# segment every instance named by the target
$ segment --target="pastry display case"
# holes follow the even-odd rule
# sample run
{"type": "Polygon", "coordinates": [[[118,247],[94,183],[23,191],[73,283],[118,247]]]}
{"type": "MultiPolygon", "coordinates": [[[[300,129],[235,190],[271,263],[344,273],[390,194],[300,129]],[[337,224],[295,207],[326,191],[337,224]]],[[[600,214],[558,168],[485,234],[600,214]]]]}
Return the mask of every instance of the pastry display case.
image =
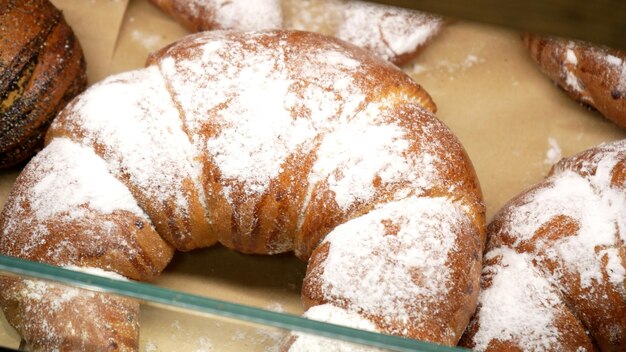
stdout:
{"type": "MultiPolygon", "coordinates": [[[[626,138],[626,132],[604,118],[598,113],[570,99],[539,71],[522,45],[519,31],[465,20],[454,20],[449,23],[418,57],[401,68],[427,90],[437,105],[437,115],[460,140],[471,160],[480,181],[487,211],[487,221],[511,198],[543,178],[558,159],[599,144],[626,138]]],[[[291,334],[317,335],[332,344],[351,343],[355,349],[390,351],[454,351],[459,349],[323,323],[301,318],[300,291],[307,265],[291,254],[265,256],[240,254],[219,246],[176,254],[172,262],[156,280],[149,284],[112,279],[7,257],[0,255],[0,272],[3,276],[45,280],[82,290],[90,290],[138,299],[141,303],[140,351],[278,351],[291,334]]],[[[190,33],[146,0],[53,0],[73,28],[85,51],[89,84],[93,84],[112,74],[143,67],[148,54],[190,33]]],[[[0,313],[0,346],[15,349],[20,347],[20,337],[0,313]]],[[[0,171],[0,201],[4,203],[21,168],[0,171]]]]}

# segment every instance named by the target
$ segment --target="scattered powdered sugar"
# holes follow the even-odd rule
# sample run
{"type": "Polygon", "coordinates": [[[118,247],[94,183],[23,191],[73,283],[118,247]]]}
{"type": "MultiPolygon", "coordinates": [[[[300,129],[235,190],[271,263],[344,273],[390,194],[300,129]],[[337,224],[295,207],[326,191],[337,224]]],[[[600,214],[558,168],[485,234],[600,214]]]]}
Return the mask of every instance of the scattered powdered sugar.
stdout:
{"type": "Polygon", "coordinates": [[[423,65],[423,64],[416,62],[407,70],[413,74],[420,74],[426,72],[427,70],[426,66],[423,65]]]}
{"type": "Polygon", "coordinates": [[[161,47],[162,37],[158,35],[144,32],[139,30],[133,30],[131,33],[131,38],[136,42],[142,45],[147,51],[151,52],[161,47]]]}
{"type": "Polygon", "coordinates": [[[192,351],[197,352],[205,352],[214,351],[212,342],[209,338],[205,337],[200,337],[198,340],[198,348],[197,348],[192,351]]]}
{"type": "Polygon", "coordinates": [[[145,352],[154,352],[158,351],[158,349],[156,345],[153,341],[149,340],[146,343],[145,348],[145,352]]]}
{"type": "Polygon", "coordinates": [[[425,198],[411,197],[400,201],[387,203],[364,215],[336,227],[323,241],[330,244],[328,256],[321,264],[323,270],[321,288],[324,296],[346,301],[366,313],[414,324],[424,315],[434,314],[415,307],[441,298],[449,286],[450,270],[446,265],[449,253],[456,249],[455,240],[466,219],[465,213],[446,198],[425,198]],[[414,276],[419,272],[419,280],[414,276]]]}
{"type": "Polygon", "coordinates": [[[265,308],[272,311],[282,313],[285,311],[283,305],[279,302],[272,302],[265,307],[265,308]]]}
{"type": "Polygon", "coordinates": [[[473,338],[474,349],[478,351],[485,351],[492,340],[507,340],[516,342],[516,345],[530,351],[545,351],[558,350],[563,347],[558,345],[559,334],[554,322],[555,312],[553,307],[560,302],[559,295],[545,278],[534,267],[531,263],[531,255],[524,253],[520,254],[511,249],[505,248],[497,248],[486,254],[485,260],[490,260],[496,257],[500,257],[500,263],[483,268],[483,280],[491,280],[491,286],[479,291],[479,328],[473,338]]]}
{"type": "Polygon", "coordinates": [[[33,163],[39,164],[41,179],[29,190],[28,195],[35,217],[40,221],[50,218],[56,214],[66,212],[77,217],[81,217],[82,205],[86,205],[93,209],[105,214],[109,214],[116,210],[125,210],[145,218],[144,212],[140,209],[132,195],[124,185],[109,173],[106,163],[90,149],[82,146],[64,138],[56,138],[41,152],[33,163]]]}
{"type": "Polygon", "coordinates": [[[348,2],[344,9],[344,21],[336,32],[337,37],[374,52],[386,59],[412,52],[438,32],[444,23],[440,18],[409,10],[375,4],[369,4],[357,1],[348,2]]]}
{"type": "Polygon", "coordinates": [[[285,16],[285,27],[295,29],[315,32],[332,35],[333,30],[343,21],[342,14],[346,1],[344,0],[319,0],[313,1],[291,0],[282,0],[284,8],[290,12],[288,16],[285,16]]]}
{"type": "Polygon", "coordinates": [[[479,56],[475,53],[470,53],[461,60],[454,60],[442,59],[438,60],[432,68],[428,68],[421,66],[417,65],[418,71],[411,71],[412,74],[418,74],[428,69],[432,71],[438,70],[441,71],[445,71],[450,74],[449,80],[454,80],[455,77],[454,74],[462,74],[466,71],[470,69],[477,64],[481,64],[485,62],[484,58],[479,56]]]}
{"type": "Polygon", "coordinates": [[[185,213],[189,207],[181,180],[190,179],[194,182],[199,193],[203,192],[200,179],[201,169],[196,160],[195,150],[182,128],[181,121],[157,67],[149,67],[145,69],[129,72],[110,77],[89,89],[72,107],[67,120],[62,122],[78,125],[84,134],[83,140],[87,144],[97,143],[105,148],[104,156],[112,172],[117,175],[128,174],[132,184],[138,186],[143,195],[157,203],[166,204],[173,200],[178,211],[185,213]]]}
{"type": "MultiPolygon", "coordinates": [[[[293,333],[292,335],[296,339],[287,351],[294,352],[364,352],[383,351],[379,349],[350,343],[339,340],[327,338],[301,333],[293,333]]],[[[374,324],[365,318],[356,313],[348,311],[330,304],[325,304],[312,307],[304,313],[304,317],[309,319],[345,326],[361,330],[377,332],[378,330],[374,324]]]]}
{"type": "Polygon", "coordinates": [[[552,165],[558,162],[562,157],[562,151],[556,139],[552,137],[549,137],[548,140],[549,148],[546,152],[546,157],[544,160],[544,164],[552,165]]]}
{"type": "MultiPolygon", "coordinates": [[[[623,191],[611,187],[612,171],[618,160],[613,153],[602,154],[598,161],[595,173],[585,178],[569,170],[564,170],[549,178],[549,184],[526,195],[521,206],[513,208],[507,218],[510,222],[506,231],[516,238],[515,246],[531,238],[539,228],[555,217],[563,215],[575,220],[579,226],[578,232],[551,242],[541,242],[539,248],[546,246],[545,255],[549,258],[563,261],[567,269],[580,275],[581,284],[584,288],[592,286],[594,281],[603,282],[602,257],[596,252],[597,248],[618,246],[617,232],[626,229],[626,222],[622,215],[626,206],[626,196],[623,191]]],[[[612,267],[611,282],[624,282],[623,270],[612,267]]],[[[613,260],[611,265],[616,266],[617,262],[613,260]]],[[[608,251],[605,255],[612,255],[608,251]]]]}
{"type": "Polygon", "coordinates": [[[215,15],[214,19],[219,29],[234,29],[242,31],[249,31],[265,29],[280,28],[282,25],[282,14],[279,0],[256,0],[252,1],[246,0],[191,0],[185,5],[194,13],[194,17],[198,17],[206,11],[215,15]]]}

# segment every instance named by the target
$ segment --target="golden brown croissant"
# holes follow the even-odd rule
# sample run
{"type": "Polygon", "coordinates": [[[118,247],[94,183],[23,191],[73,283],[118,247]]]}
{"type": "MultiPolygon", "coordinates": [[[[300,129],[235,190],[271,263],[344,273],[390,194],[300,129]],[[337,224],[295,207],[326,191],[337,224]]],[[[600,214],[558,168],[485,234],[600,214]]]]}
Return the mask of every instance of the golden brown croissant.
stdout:
{"type": "MultiPolygon", "coordinates": [[[[0,253],[63,266],[98,268],[136,280],[150,280],[164,268],[175,249],[185,251],[218,243],[244,253],[270,254],[291,251],[304,260],[311,258],[302,293],[305,307],[325,305],[368,321],[382,332],[453,345],[457,343],[476,304],[484,237],[484,209],[479,185],[469,159],[456,138],[434,115],[435,105],[424,90],[396,67],[345,42],[313,33],[282,30],[252,33],[213,31],[190,36],[152,55],[147,68],[114,76],[90,88],[58,115],[47,136],[47,147],[30,162],[19,177],[0,218],[0,253]]],[[[4,297],[4,310],[12,323],[33,346],[55,347],[13,317],[4,297]]],[[[137,330],[128,329],[122,344],[113,336],[96,337],[93,346],[106,346],[114,340],[118,347],[135,348],[137,330]]],[[[11,305],[27,312],[29,300],[11,297],[11,305]]],[[[136,320],[134,308],[119,304],[131,322],[136,320]]]]}
{"type": "Polygon", "coordinates": [[[488,228],[488,239],[477,312],[462,340],[462,345],[481,351],[626,351],[626,254],[624,213],[626,209],[626,141],[619,141],[590,149],[572,157],[564,159],[555,165],[546,179],[513,199],[499,211],[488,228]]]}
{"type": "Polygon", "coordinates": [[[42,147],[44,135],[56,113],[86,87],[85,63],[80,44],[60,12],[47,0],[0,0],[0,168],[12,166],[23,161],[32,155],[37,149],[42,147]]]}
{"type": "Polygon", "coordinates": [[[190,0],[149,0],[177,20],[188,29],[194,32],[218,29],[225,29],[246,31],[285,28],[312,31],[334,36],[372,52],[398,65],[403,65],[418,55],[431,39],[435,37],[443,27],[445,22],[441,17],[410,10],[359,1],[329,0],[302,1],[298,0],[190,0]]]}
{"type": "Polygon", "coordinates": [[[626,128],[626,52],[598,46],[583,42],[550,37],[543,37],[527,34],[522,37],[525,46],[529,49],[532,58],[539,66],[544,73],[574,99],[597,109],[600,113],[620,126],[626,128]]]}

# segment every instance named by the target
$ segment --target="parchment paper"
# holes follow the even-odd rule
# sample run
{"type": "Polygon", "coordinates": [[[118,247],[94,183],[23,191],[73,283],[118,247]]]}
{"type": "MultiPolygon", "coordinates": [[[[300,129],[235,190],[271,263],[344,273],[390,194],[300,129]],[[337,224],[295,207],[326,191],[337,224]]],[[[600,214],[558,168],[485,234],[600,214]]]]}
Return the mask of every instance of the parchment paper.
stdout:
{"type": "MultiPolygon", "coordinates": [[[[509,199],[542,178],[559,156],[567,156],[603,142],[626,138],[626,133],[596,113],[571,100],[538,71],[521,45],[518,33],[494,27],[461,21],[450,25],[418,58],[404,69],[430,92],[438,106],[438,115],[460,139],[472,160],[481,183],[489,218],[509,199]]],[[[175,260],[154,284],[214,298],[300,315],[299,291],[306,266],[289,254],[271,257],[241,255],[219,247],[175,255],[175,260]]],[[[89,64],[98,71],[89,73],[97,80],[101,67],[107,67],[107,73],[115,73],[143,66],[148,53],[179,38],[187,32],[145,0],[130,0],[120,31],[114,18],[102,19],[103,12],[94,10],[90,19],[71,13],[75,10],[68,6],[65,11],[68,21],[78,18],[86,30],[98,22],[97,32],[104,32],[106,38],[118,37],[112,56],[103,53],[91,54],[89,64]]],[[[247,350],[264,350],[275,345],[276,336],[258,329],[246,330],[236,326],[226,329],[224,323],[207,321],[153,307],[146,307],[142,312],[141,349],[151,351],[176,349],[183,350],[206,349],[210,345],[215,350],[241,350],[243,342],[247,350]],[[258,347],[241,336],[259,340],[258,347]]],[[[0,322],[0,344],[17,340],[17,336],[5,322],[0,322]]],[[[14,177],[11,173],[0,174],[0,194],[3,202],[14,177]]],[[[95,41],[80,38],[87,43],[84,48],[99,47],[95,41]]],[[[103,6],[123,6],[119,2],[102,0],[103,6]]],[[[91,33],[83,37],[93,38],[91,33]]]]}

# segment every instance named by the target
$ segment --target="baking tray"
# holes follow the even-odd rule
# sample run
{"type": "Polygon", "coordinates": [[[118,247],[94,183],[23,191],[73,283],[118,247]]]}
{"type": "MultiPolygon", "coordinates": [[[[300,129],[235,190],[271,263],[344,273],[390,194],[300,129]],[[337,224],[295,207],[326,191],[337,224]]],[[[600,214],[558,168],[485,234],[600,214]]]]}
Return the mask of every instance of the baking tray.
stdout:
{"type": "MultiPolygon", "coordinates": [[[[73,271],[58,267],[0,255],[0,275],[42,280],[68,287],[100,292],[137,299],[141,304],[141,330],[140,351],[214,351],[280,351],[281,346],[295,333],[311,335],[341,343],[347,342],[362,348],[375,347],[374,351],[402,351],[451,352],[459,349],[388,335],[384,335],[310,320],[282,312],[275,305],[274,310],[262,309],[187,293],[140,282],[124,281],[73,271]]],[[[14,348],[19,347],[18,337],[14,336],[15,342],[4,346],[14,348]]],[[[0,328],[9,330],[4,321],[0,328]]]]}

